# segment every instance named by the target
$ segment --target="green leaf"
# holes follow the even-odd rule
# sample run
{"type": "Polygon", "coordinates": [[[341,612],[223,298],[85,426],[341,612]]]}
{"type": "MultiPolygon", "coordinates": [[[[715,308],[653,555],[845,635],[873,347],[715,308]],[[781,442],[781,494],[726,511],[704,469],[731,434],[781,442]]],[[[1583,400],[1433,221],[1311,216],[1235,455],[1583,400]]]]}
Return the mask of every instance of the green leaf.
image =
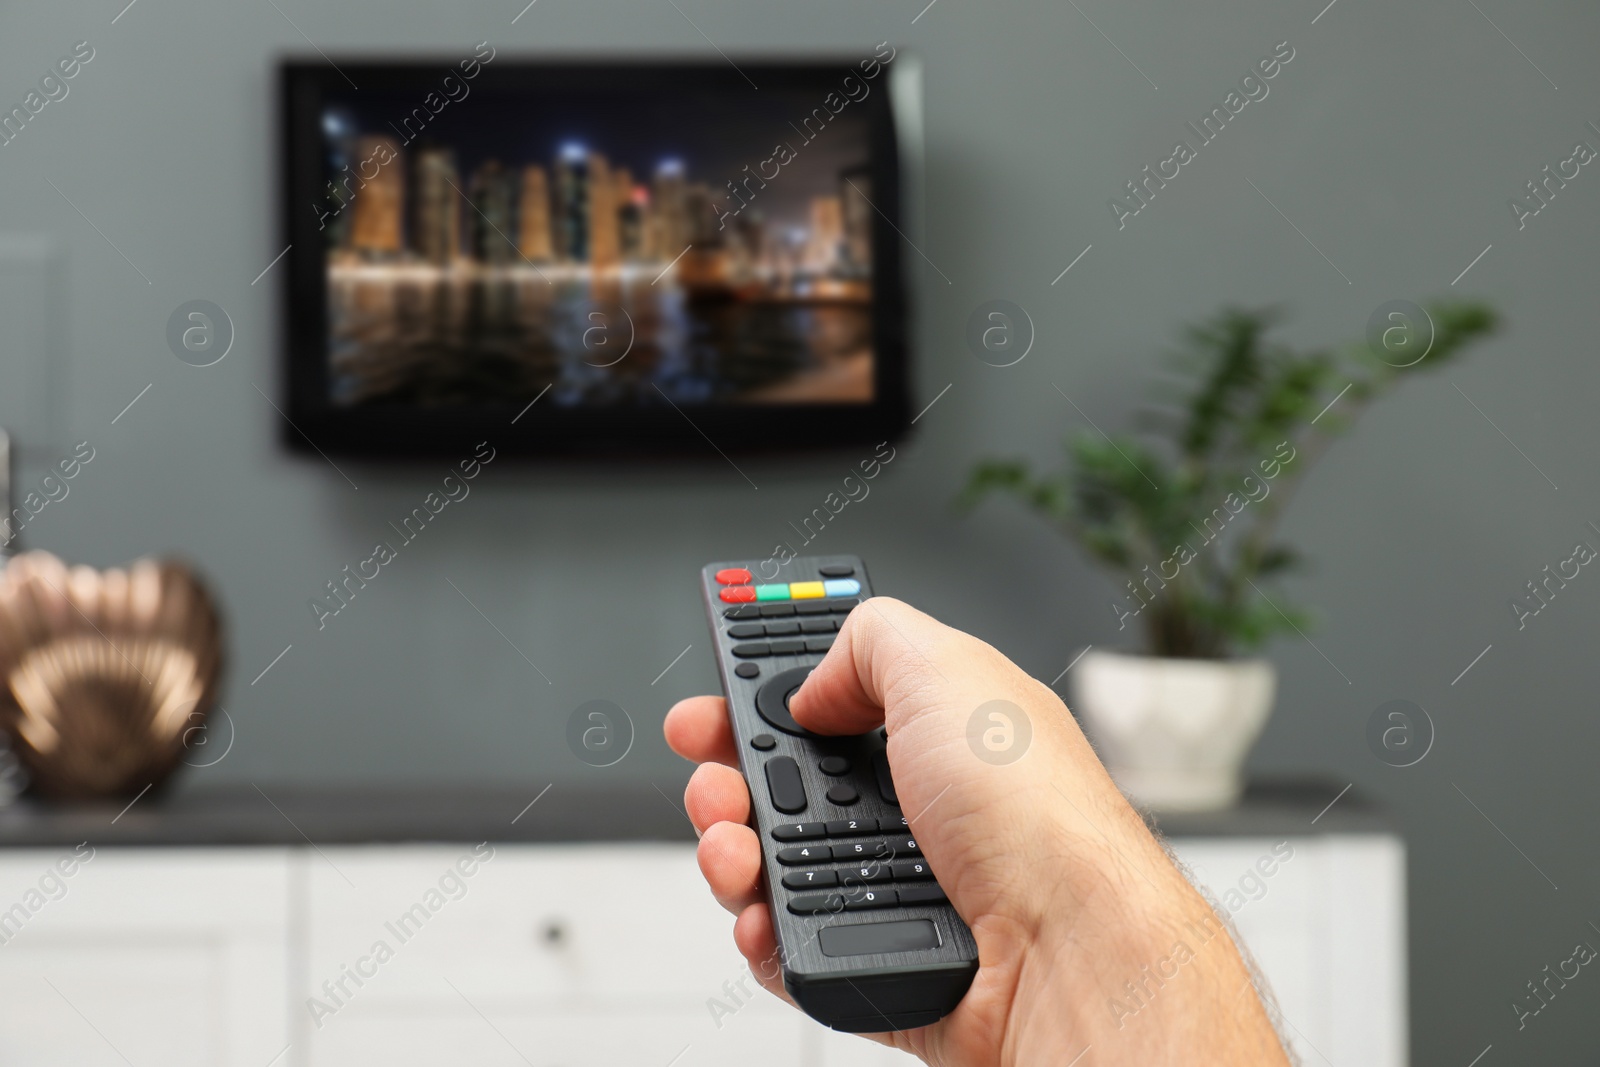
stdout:
{"type": "Polygon", "coordinates": [[[1150,651],[1161,655],[1216,658],[1255,648],[1280,633],[1310,629],[1310,616],[1270,590],[1271,604],[1252,587],[1253,578],[1266,580],[1304,565],[1298,551],[1272,541],[1276,520],[1323,446],[1409,373],[1430,371],[1453,361],[1499,327],[1495,312],[1481,303],[1461,301],[1430,304],[1435,338],[1426,358],[1411,368],[1395,368],[1377,357],[1362,339],[1333,350],[1298,351],[1268,339],[1280,316],[1277,311],[1228,308],[1182,332],[1187,346],[1169,358],[1171,371],[1152,382],[1151,401],[1133,415],[1139,437],[1080,432],[1067,440],[1064,468],[1038,476],[1025,460],[991,460],[975,465],[956,503],[967,511],[995,492],[1013,496],[1062,530],[1123,583],[1152,581],[1153,597],[1140,616],[1150,651]],[[1298,457],[1268,478],[1260,466],[1287,443],[1298,457]],[[1253,501],[1236,512],[1224,505],[1230,494],[1253,501]],[[1269,482],[1271,493],[1259,495],[1260,485],[1269,482]]]}
{"type": "Polygon", "coordinates": [[[958,498],[958,506],[963,510],[970,510],[990,494],[1002,491],[1021,494],[1029,485],[1030,469],[1026,461],[1010,460],[1006,461],[987,461],[977,464],[970,474],[965,488],[958,498]]]}

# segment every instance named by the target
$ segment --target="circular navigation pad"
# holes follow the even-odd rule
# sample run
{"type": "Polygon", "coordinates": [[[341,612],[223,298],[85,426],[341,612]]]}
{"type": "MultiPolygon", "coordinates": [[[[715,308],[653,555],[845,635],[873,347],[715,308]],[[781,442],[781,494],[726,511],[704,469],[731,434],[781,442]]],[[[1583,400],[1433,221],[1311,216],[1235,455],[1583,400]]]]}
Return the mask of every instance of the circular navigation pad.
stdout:
{"type": "Polygon", "coordinates": [[[794,668],[780,672],[761,685],[756,694],[756,708],[761,718],[777,729],[791,735],[802,737],[819,737],[800,726],[794,719],[788,709],[789,700],[815,668],[807,666],[794,668]]]}

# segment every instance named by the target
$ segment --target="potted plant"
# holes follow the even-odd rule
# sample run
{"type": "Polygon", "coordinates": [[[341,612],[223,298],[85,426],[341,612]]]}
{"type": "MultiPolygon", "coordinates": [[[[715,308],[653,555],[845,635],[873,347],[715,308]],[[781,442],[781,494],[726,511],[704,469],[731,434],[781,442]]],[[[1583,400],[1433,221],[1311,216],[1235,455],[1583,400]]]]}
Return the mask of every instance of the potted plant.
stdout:
{"type": "Polygon", "coordinates": [[[1133,628],[1143,636],[1143,654],[1090,650],[1075,672],[1075,707],[1121,788],[1154,809],[1203,810],[1229,806],[1241,791],[1240,766],[1270,712],[1276,676],[1268,660],[1244,657],[1278,632],[1308,628],[1307,616],[1273,588],[1273,581],[1302,563],[1297,552],[1276,540],[1277,525],[1294,491],[1334,437],[1407,374],[1439,368],[1495,329],[1495,314],[1481,303],[1450,303],[1375,316],[1369,343],[1300,353],[1269,338],[1277,312],[1229,309],[1184,331],[1185,346],[1174,360],[1178,388],[1161,391],[1171,399],[1144,411],[1141,438],[1082,432],[1069,441],[1066,466],[1039,474],[1024,460],[983,461],[973,470],[961,501],[968,508],[997,490],[1020,498],[1115,575],[1123,587],[1109,605],[1119,633],[1133,628]]]}

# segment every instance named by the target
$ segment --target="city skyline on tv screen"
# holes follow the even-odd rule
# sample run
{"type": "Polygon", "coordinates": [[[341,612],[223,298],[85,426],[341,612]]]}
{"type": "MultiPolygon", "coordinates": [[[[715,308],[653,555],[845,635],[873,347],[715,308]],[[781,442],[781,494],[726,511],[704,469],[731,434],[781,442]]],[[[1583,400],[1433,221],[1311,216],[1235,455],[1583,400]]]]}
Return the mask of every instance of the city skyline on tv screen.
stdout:
{"type": "Polygon", "coordinates": [[[326,253],[330,400],[341,407],[525,404],[539,396],[565,407],[730,403],[869,403],[873,399],[872,296],[873,203],[868,109],[837,94],[839,75],[819,73],[815,89],[788,87],[755,93],[634,91],[622,85],[554,93],[477,89],[450,100],[394,90],[325,95],[321,116],[326,196],[308,208],[317,214],[326,253]]]}

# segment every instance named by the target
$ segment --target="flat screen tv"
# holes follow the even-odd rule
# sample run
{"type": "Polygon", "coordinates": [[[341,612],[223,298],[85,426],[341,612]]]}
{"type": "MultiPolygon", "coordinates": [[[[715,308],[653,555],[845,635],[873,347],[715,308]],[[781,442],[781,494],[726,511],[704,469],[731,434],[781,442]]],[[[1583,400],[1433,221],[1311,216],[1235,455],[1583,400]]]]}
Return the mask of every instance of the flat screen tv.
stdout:
{"type": "Polygon", "coordinates": [[[281,65],[287,306],[284,440],[302,449],[377,457],[448,453],[486,439],[514,454],[642,454],[811,449],[892,439],[908,424],[906,302],[902,287],[901,151],[911,62],[885,43],[854,55],[808,60],[583,61],[517,58],[486,44],[457,57],[401,62],[296,57],[281,65]]]}

